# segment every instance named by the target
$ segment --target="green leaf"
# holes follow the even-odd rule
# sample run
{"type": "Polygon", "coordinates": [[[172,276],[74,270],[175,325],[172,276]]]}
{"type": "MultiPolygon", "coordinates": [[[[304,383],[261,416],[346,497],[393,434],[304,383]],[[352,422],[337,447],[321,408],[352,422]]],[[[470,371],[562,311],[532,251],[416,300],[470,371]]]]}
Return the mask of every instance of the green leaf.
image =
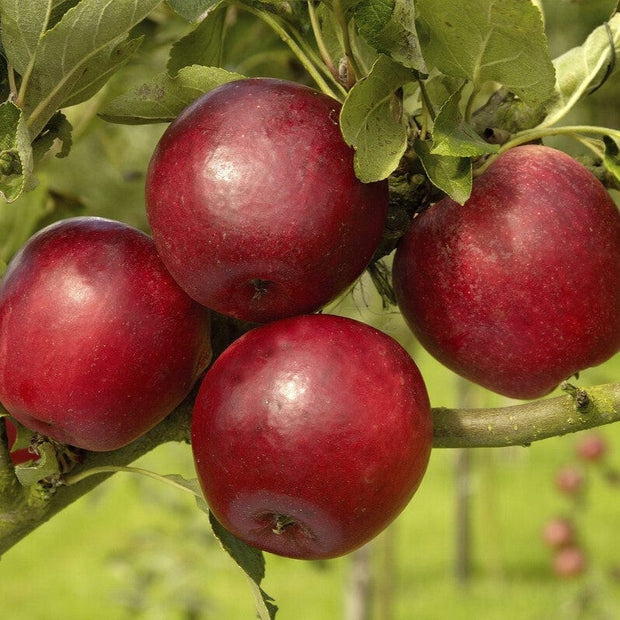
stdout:
{"type": "Polygon", "coordinates": [[[273,620],[278,609],[273,600],[260,586],[261,582],[265,575],[265,562],[263,552],[246,544],[234,536],[223,527],[210,512],[209,518],[212,530],[222,546],[245,573],[250,582],[255,599],[257,614],[261,620],[273,620]]]}
{"type": "Polygon", "coordinates": [[[68,102],[76,103],[85,94],[92,94],[92,89],[101,85],[101,72],[108,75],[122,64],[118,59],[123,59],[132,48],[123,42],[129,30],[142,20],[159,4],[159,0],[128,0],[124,2],[111,2],[107,0],[82,0],[79,4],[67,11],[59,22],[41,37],[27,85],[23,106],[31,134],[37,136],[55,112],[68,102]]]}
{"type": "Polygon", "coordinates": [[[72,126],[63,113],[59,111],[49,121],[41,134],[36,138],[32,144],[34,159],[35,163],[41,160],[47,153],[57,139],[59,140],[62,146],[60,151],[55,155],[59,158],[65,157],[69,154],[72,144],[72,126]]]}
{"type": "Polygon", "coordinates": [[[414,142],[414,149],[420,160],[431,182],[454,200],[460,204],[464,204],[470,195],[472,186],[472,170],[471,159],[464,157],[455,157],[433,154],[431,150],[431,143],[416,138],[414,142]]]}
{"type": "Polygon", "coordinates": [[[345,141],[355,149],[355,158],[354,163],[356,175],[362,182],[372,182],[387,178],[396,168],[405,151],[407,144],[407,128],[404,122],[402,112],[402,99],[399,89],[406,83],[415,79],[415,72],[383,55],[377,59],[368,75],[357,82],[348,94],[340,114],[340,122],[345,141]]]}
{"type": "Polygon", "coordinates": [[[379,52],[384,53],[403,65],[423,73],[427,72],[426,66],[419,43],[415,23],[415,9],[412,0],[361,0],[355,7],[355,22],[361,36],[379,52]]]}
{"type": "Polygon", "coordinates": [[[549,54],[540,11],[528,0],[433,0],[418,0],[416,5],[418,14],[418,31],[422,48],[427,64],[450,76],[464,78],[473,82],[475,90],[479,90],[487,82],[499,82],[530,104],[536,104],[547,101],[554,95],[554,69],[549,54]]]}
{"type": "Polygon", "coordinates": [[[225,28],[226,12],[223,8],[212,12],[189,33],[174,44],[171,50],[167,66],[168,73],[173,76],[183,67],[194,65],[213,66],[219,67],[222,63],[223,37],[225,28]]]}
{"type": "Polygon", "coordinates": [[[620,64],[617,60],[620,56],[620,13],[616,13],[607,23],[593,30],[582,45],[571,49],[554,60],[556,79],[555,89],[558,96],[548,110],[548,115],[544,122],[545,127],[554,124],[568,113],[578,101],[601,85],[602,81],[608,79],[612,72],[617,69],[620,64]]]}
{"type": "Polygon", "coordinates": [[[168,5],[179,15],[189,22],[197,23],[207,15],[212,10],[218,7],[224,0],[166,0],[168,5]]]}
{"type": "Polygon", "coordinates": [[[615,178],[620,183],[620,149],[617,143],[610,136],[604,136],[603,139],[605,146],[605,150],[603,159],[603,163],[605,167],[615,178]]]}
{"type": "Polygon", "coordinates": [[[176,76],[161,74],[152,80],[113,100],[101,111],[100,116],[111,122],[127,124],[140,124],[173,121],[180,112],[198,97],[221,84],[240,79],[245,76],[216,67],[193,66],[181,68],[176,76]]]}
{"type": "Polygon", "coordinates": [[[41,175],[41,182],[31,191],[25,192],[12,204],[0,203],[0,261],[7,263],[40,226],[40,222],[48,214],[48,189],[45,175],[41,175]]]}
{"type": "Polygon", "coordinates": [[[76,105],[90,98],[102,88],[115,72],[125,65],[140,45],[143,39],[141,38],[128,39],[116,45],[112,44],[91,58],[88,64],[88,68],[83,75],[73,86],[70,95],[62,103],[62,108],[76,105]]]}
{"type": "Polygon", "coordinates": [[[43,479],[52,476],[59,476],[60,470],[58,460],[55,448],[48,442],[43,442],[36,447],[40,457],[35,461],[29,461],[26,463],[20,464],[15,467],[15,473],[22,486],[31,486],[43,479]]]}
{"type": "Polygon", "coordinates": [[[33,431],[28,429],[16,420],[11,417],[11,422],[16,431],[16,435],[13,444],[8,447],[12,451],[27,449],[30,447],[33,435],[33,431]]]}
{"type": "Polygon", "coordinates": [[[8,101],[0,104],[0,194],[8,202],[12,202],[18,198],[23,191],[30,189],[34,186],[34,180],[32,176],[33,164],[33,155],[28,131],[25,125],[21,111],[14,103],[8,101]]]}
{"type": "Polygon", "coordinates": [[[433,143],[431,150],[432,154],[460,157],[473,157],[496,152],[500,146],[487,143],[478,135],[472,126],[465,122],[459,106],[461,95],[461,90],[457,90],[444,104],[436,117],[432,133],[433,143]]]}
{"type": "Polygon", "coordinates": [[[53,4],[59,4],[50,0],[41,0],[26,2],[22,0],[0,0],[0,13],[2,17],[2,43],[9,62],[17,72],[23,75],[27,72],[28,68],[34,61],[40,39],[47,28],[53,4]]]}

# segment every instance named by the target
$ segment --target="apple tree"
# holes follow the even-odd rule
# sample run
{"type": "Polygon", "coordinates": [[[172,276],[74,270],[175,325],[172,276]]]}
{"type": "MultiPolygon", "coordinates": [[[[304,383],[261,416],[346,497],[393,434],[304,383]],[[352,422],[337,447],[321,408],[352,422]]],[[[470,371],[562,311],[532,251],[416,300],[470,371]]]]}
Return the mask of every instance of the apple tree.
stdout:
{"type": "MultiPolygon", "coordinates": [[[[298,558],[332,557],[350,552],[380,532],[406,505],[422,480],[431,449],[520,445],[620,420],[620,383],[581,386],[578,372],[604,363],[620,350],[620,215],[614,200],[620,187],[620,130],[615,123],[571,123],[572,114],[596,90],[617,89],[620,15],[612,2],[578,45],[552,54],[545,27],[545,4],[528,0],[297,0],[0,0],[2,99],[0,106],[0,269],[0,401],[6,424],[0,426],[0,554],[116,471],[154,476],[193,494],[223,546],[250,577],[259,616],[274,617],[277,607],[260,586],[265,570],[262,549],[298,558]],[[123,213],[123,189],[114,216],[80,200],[80,189],[59,190],[49,175],[80,142],[82,118],[107,130],[126,124],[137,138],[144,126],[158,128],[147,166],[140,170],[142,210],[123,213]],[[423,370],[393,338],[360,321],[337,316],[337,301],[350,294],[365,272],[387,311],[399,311],[418,341],[440,362],[467,380],[524,403],[493,409],[448,409],[427,401],[423,370]],[[130,463],[169,440],[192,444],[198,479],[138,470],[130,463]]],[[[130,141],[118,156],[130,159],[138,146],[130,141]]]]}

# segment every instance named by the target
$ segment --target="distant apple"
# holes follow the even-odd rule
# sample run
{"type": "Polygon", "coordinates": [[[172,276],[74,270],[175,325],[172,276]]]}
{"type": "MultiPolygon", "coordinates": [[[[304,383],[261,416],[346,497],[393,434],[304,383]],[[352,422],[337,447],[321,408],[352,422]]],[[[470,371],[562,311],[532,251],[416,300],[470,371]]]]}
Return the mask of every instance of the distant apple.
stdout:
{"type": "Polygon", "coordinates": [[[364,184],[355,177],[352,149],[344,142],[338,122],[341,103],[304,85],[268,78],[251,78],[225,84],[205,94],[188,107],[167,129],[153,154],[146,183],[147,212],[155,244],[168,269],[184,290],[199,302],[218,312],[251,322],[260,323],[317,310],[350,286],[364,270],[381,239],[386,219],[388,199],[387,181],[364,184]]]}
{"type": "Polygon", "coordinates": [[[543,531],[543,539],[546,545],[554,549],[558,549],[574,545],[576,537],[576,532],[574,524],[570,519],[563,517],[554,517],[545,523],[543,531]]]}
{"type": "Polygon", "coordinates": [[[209,311],[189,298],[167,273],[149,236],[127,225],[98,217],[71,218],[52,225],[33,236],[12,260],[0,286],[0,400],[10,415],[28,428],[72,446],[97,451],[113,450],[129,443],[163,419],[185,397],[211,358],[209,311]]]}
{"type": "Polygon", "coordinates": [[[585,553],[581,548],[574,546],[569,546],[559,550],[553,560],[553,570],[558,577],[565,578],[574,578],[582,575],[585,571],[587,567],[587,561],[585,553]]]}
{"type": "Polygon", "coordinates": [[[570,496],[575,496],[579,494],[583,491],[585,480],[581,469],[571,465],[563,466],[557,471],[555,479],[556,488],[563,493],[570,496]]]}
{"type": "Polygon", "coordinates": [[[330,558],[350,552],[378,534],[403,510],[419,485],[428,463],[432,439],[431,413],[425,385],[413,360],[395,340],[371,327],[351,319],[327,315],[308,315],[280,320],[248,332],[232,344],[211,366],[201,385],[193,412],[192,443],[197,473],[209,507],[224,527],[248,544],[284,556],[307,559],[330,558]]]}
{"type": "Polygon", "coordinates": [[[582,437],[581,437],[576,446],[576,452],[578,457],[585,461],[593,462],[597,462],[603,459],[607,451],[608,447],[606,440],[599,434],[595,433],[591,433],[582,437]]]}
{"type": "Polygon", "coordinates": [[[484,174],[475,180],[471,196],[463,206],[446,197],[415,218],[400,244],[394,258],[393,279],[397,302],[409,326],[426,349],[444,365],[470,380],[506,396],[524,399],[542,397],[576,372],[606,361],[620,349],[620,213],[605,188],[585,167],[561,151],[538,145],[526,145],[510,149],[495,160],[484,174]]]}

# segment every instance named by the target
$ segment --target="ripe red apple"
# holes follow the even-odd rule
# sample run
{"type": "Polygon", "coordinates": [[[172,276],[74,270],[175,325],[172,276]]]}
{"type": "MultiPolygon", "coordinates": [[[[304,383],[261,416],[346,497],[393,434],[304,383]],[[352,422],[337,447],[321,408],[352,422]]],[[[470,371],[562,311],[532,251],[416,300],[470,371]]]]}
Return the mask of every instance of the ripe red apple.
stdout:
{"type": "Polygon", "coordinates": [[[576,449],[577,456],[584,461],[593,462],[597,462],[603,459],[607,451],[608,446],[606,440],[600,434],[594,433],[590,433],[579,440],[576,449]]]}
{"type": "Polygon", "coordinates": [[[356,178],[353,166],[353,150],[345,144],[338,123],[340,103],[303,85],[269,78],[253,78],[222,85],[196,100],[167,128],[152,157],[146,183],[147,212],[156,247],[171,274],[188,294],[201,303],[221,313],[251,322],[262,323],[319,309],[351,285],[364,270],[381,238],[387,213],[388,190],[386,181],[364,184],[356,178]]]}
{"type": "Polygon", "coordinates": [[[558,549],[575,545],[576,535],[575,527],[572,521],[564,517],[554,517],[546,522],[543,529],[543,540],[547,546],[553,549],[558,549]]]}
{"type": "Polygon", "coordinates": [[[528,399],[543,396],[576,372],[603,362],[620,350],[620,214],[606,189],[585,167],[561,151],[538,145],[517,146],[498,157],[479,178],[475,179],[471,196],[463,206],[446,197],[415,218],[395,253],[393,279],[397,302],[409,326],[426,349],[447,367],[470,380],[509,397],[528,399]]]}
{"type": "Polygon", "coordinates": [[[49,226],[32,237],[10,263],[0,288],[0,400],[8,412],[24,426],[69,445],[96,451],[112,450],[129,443],[161,421],[184,398],[211,358],[209,311],[186,296],[166,271],[149,236],[123,223],[93,217],[71,218],[49,226]]]}
{"type": "Polygon", "coordinates": [[[328,558],[346,554],[375,536],[403,510],[419,485],[428,463],[432,440],[431,412],[425,385],[413,360],[396,341],[376,329],[354,320],[330,315],[306,315],[277,321],[248,332],[232,344],[212,365],[201,384],[193,413],[192,444],[198,478],[210,508],[224,527],[248,544],[284,556],[308,559],[328,558]]]}

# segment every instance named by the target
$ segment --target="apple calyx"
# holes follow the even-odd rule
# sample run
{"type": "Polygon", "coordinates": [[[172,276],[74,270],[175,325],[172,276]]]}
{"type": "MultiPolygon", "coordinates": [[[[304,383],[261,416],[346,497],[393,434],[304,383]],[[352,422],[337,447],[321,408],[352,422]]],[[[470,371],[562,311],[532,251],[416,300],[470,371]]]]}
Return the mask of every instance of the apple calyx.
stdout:
{"type": "Polygon", "coordinates": [[[273,514],[274,521],[274,525],[272,530],[275,534],[280,535],[284,533],[288,529],[297,524],[296,520],[289,516],[281,514],[273,514]]]}

